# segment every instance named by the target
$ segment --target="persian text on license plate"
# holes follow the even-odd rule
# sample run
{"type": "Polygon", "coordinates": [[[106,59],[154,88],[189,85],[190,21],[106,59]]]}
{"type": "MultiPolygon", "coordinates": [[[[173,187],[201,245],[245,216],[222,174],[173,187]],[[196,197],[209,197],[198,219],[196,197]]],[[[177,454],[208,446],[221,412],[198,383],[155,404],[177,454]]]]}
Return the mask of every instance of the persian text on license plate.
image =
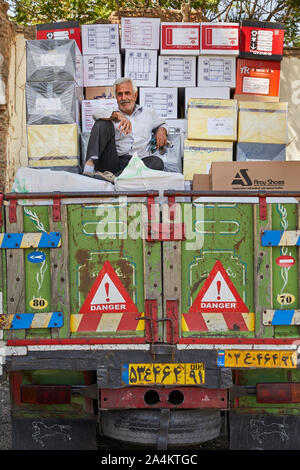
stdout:
{"type": "Polygon", "coordinates": [[[234,368],[239,367],[244,368],[244,367],[267,368],[297,368],[297,351],[263,350],[227,350],[225,351],[219,351],[218,356],[218,365],[222,367],[230,367],[234,368]]]}
{"type": "Polygon", "coordinates": [[[123,366],[122,377],[124,382],[130,385],[200,385],[205,383],[205,367],[203,363],[175,363],[155,364],[140,363],[138,364],[124,364],[123,366]]]}

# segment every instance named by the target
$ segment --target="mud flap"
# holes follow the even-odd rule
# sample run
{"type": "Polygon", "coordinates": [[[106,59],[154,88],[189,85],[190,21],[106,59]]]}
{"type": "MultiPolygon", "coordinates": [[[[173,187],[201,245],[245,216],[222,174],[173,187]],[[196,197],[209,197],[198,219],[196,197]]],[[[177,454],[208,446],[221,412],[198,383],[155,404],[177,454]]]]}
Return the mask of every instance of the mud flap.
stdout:
{"type": "Polygon", "coordinates": [[[96,433],[96,421],[93,419],[89,420],[75,419],[68,419],[29,418],[16,418],[12,417],[12,450],[97,450],[96,433]]]}
{"type": "Polygon", "coordinates": [[[230,411],[230,450],[300,450],[300,444],[299,435],[300,431],[300,417],[289,415],[252,414],[230,411]]]}

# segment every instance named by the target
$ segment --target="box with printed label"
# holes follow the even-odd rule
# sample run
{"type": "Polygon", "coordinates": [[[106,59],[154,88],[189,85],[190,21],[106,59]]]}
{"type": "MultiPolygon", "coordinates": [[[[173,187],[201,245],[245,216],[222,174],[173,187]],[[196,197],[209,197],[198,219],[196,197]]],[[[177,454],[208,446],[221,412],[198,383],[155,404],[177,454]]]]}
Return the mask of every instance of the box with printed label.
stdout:
{"type": "Polygon", "coordinates": [[[80,112],[81,102],[83,98],[83,92],[82,88],[77,86],[75,82],[65,82],[59,81],[57,82],[27,82],[25,86],[26,106],[26,120],[27,124],[66,124],[75,122],[80,126],[80,112]]]}
{"type": "Polygon", "coordinates": [[[220,22],[216,23],[207,23],[203,22],[201,25],[201,54],[216,54],[239,55],[239,23],[224,23],[220,22]]]}
{"type": "Polygon", "coordinates": [[[238,142],[274,144],[287,144],[287,139],[288,107],[288,102],[273,103],[265,102],[244,102],[240,101],[238,104],[238,142]]]}
{"type": "Polygon", "coordinates": [[[115,111],[118,108],[116,99],[98,99],[94,100],[82,100],[82,133],[86,133],[90,132],[95,122],[93,118],[94,113],[101,109],[111,110],[111,112],[115,111]]]}
{"type": "Polygon", "coordinates": [[[141,50],[127,49],[125,53],[125,76],[135,81],[137,86],[156,87],[157,83],[157,50],[141,50]]]}
{"type": "Polygon", "coordinates": [[[164,164],[164,171],[167,172],[178,173],[182,173],[182,162],[181,139],[181,134],[179,128],[168,128],[168,141],[166,146],[161,149],[154,152],[153,155],[156,155],[160,157],[164,164]]]}
{"type": "Polygon", "coordinates": [[[251,161],[243,162],[216,162],[212,163],[210,171],[212,190],[229,191],[248,191],[253,190],[258,191],[262,190],[285,191],[299,191],[299,183],[300,161],[251,161]]]}
{"type": "Polygon", "coordinates": [[[230,88],[225,86],[221,86],[217,87],[213,86],[209,86],[205,87],[185,87],[185,115],[187,116],[188,103],[191,98],[195,98],[220,99],[230,99],[230,88]]]}
{"type": "Polygon", "coordinates": [[[238,142],[236,150],[236,161],[250,161],[254,160],[261,161],[284,161],[286,158],[286,145],[284,144],[253,143],[248,143],[238,142]]]}
{"type": "Polygon", "coordinates": [[[196,57],[184,56],[159,56],[158,63],[158,87],[164,87],[168,86],[173,87],[196,87],[196,57]]]}
{"type": "Polygon", "coordinates": [[[76,42],[80,52],[82,52],[81,36],[80,27],[80,23],[76,21],[69,21],[65,22],[52,23],[38,24],[35,25],[36,29],[36,40],[44,40],[48,39],[51,40],[74,39],[76,42]]]}
{"type": "Polygon", "coordinates": [[[86,159],[87,149],[90,136],[90,132],[85,132],[80,134],[80,141],[81,159],[81,163],[83,167],[85,165],[86,159]]]}
{"type": "Polygon", "coordinates": [[[126,17],[128,18],[121,17],[121,49],[150,49],[157,50],[159,49],[160,31],[160,18],[134,17],[126,17]]]}
{"type": "Polygon", "coordinates": [[[194,174],[209,174],[212,161],[233,161],[233,142],[217,142],[194,140],[185,140],[184,145],[183,172],[185,180],[192,180],[194,174]]]}
{"type": "Polygon", "coordinates": [[[231,88],[235,88],[236,84],[236,57],[228,56],[212,56],[209,55],[205,56],[198,56],[198,72],[197,85],[205,87],[216,86],[226,86],[231,88]]]}
{"type": "Polygon", "coordinates": [[[85,90],[85,100],[101,99],[106,98],[104,99],[109,99],[114,98],[114,93],[113,86],[102,86],[98,87],[86,87],[85,90]]]}
{"type": "Polygon", "coordinates": [[[237,140],[237,100],[215,99],[197,99],[191,98],[188,103],[188,130],[187,135],[189,140],[233,141],[237,140]]]}
{"type": "Polygon", "coordinates": [[[84,87],[103,86],[108,85],[112,85],[121,75],[121,54],[111,54],[109,55],[83,55],[83,79],[84,87]]]}
{"type": "Polygon", "coordinates": [[[166,122],[169,131],[175,133],[180,133],[181,137],[181,151],[183,157],[184,146],[184,142],[186,138],[187,134],[187,119],[167,119],[166,122]]]}
{"type": "Polygon", "coordinates": [[[178,88],[139,88],[139,102],[142,106],[154,109],[158,115],[166,119],[177,119],[178,113],[178,88]]]}
{"type": "Polygon", "coordinates": [[[237,58],[236,87],[235,94],[249,94],[269,96],[279,96],[280,74],[280,62],[276,61],[268,61],[249,59],[243,59],[237,58]]]}
{"type": "Polygon", "coordinates": [[[82,86],[81,61],[82,57],[75,40],[64,39],[60,40],[26,40],[26,81],[46,82],[53,81],[76,81],[79,86],[82,86]]]}
{"type": "Polygon", "coordinates": [[[247,58],[262,59],[269,60],[280,61],[283,56],[284,34],[284,24],[272,22],[267,22],[244,20],[241,25],[240,40],[240,58],[247,58]]]}
{"type": "Polygon", "coordinates": [[[188,54],[191,55],[198,55],[200,52],[200,24],[194,23],[178,23],[165,23],[161,23],[161,44],[160,53],[163,55],[171,55],[169,54],[184,55],[188,54]]]}
{"type": "Polygon", "coordinates": [[[79,134],[77,124],[60,124],[56,125],[53,124],[49,125],[27,125],[28,154],[29,166],[39,168],[53,166],[77,166],[79,163],[79,134]]]}
{"type": "Polygon", "coordinates": [[[118,54],[120,51],[119,28],[117,24],[91,24],[87,25],[81,25],[82,51],[83,55],[111,54],[118,54]]]}

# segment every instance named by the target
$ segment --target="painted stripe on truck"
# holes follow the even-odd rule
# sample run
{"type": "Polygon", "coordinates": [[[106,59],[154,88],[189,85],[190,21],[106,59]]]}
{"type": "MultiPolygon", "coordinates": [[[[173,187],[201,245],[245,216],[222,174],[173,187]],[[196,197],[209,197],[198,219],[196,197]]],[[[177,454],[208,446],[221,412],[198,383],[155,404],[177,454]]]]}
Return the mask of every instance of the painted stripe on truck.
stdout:
{"type": "Polygon", "coordinates": [[[262,233],[261,242],[262,246],[300,246],[300,230],[289,230],[285,231],[275,230],[267,230],[262,233]]]}
{"type": "Polygon", "coordinates": [[[18,329],[41,328],[55,328],[63,326],[63,316],[62,312],[45,312],[43,313],[27,313],[5,314],[0,315],[0,329],[18,329]]]}
{"type": "Polygon", "coordinates": [[[263,324],[269,326],[280,325],[284,326],[287,325],[300,325],[300,310],[276,310],[268,309],[263,311],[263,324]]]}
{"type": "Polygon", "coordinates": [[[45,232],[41,233],[0,233],[0,248],[5,249],[14,249],[37,248],[55,248],[61,246],[61,234],[58,232],[50,232],[48,233],[45,232]]]}

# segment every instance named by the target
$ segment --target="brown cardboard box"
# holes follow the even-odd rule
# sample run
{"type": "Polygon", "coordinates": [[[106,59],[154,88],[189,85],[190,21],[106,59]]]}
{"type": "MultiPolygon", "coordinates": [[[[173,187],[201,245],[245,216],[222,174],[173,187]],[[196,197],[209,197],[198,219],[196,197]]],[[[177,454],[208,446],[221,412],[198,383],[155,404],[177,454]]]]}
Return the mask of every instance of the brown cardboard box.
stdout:
{"type": "MultiPolygon", "coordinates": [[[[211,190],[211,188],[210,179],[211,179],[209,174],[195,174],[193,175],[192,186],[192,190],[195,191],[207,191],[211,190]]],[[[191,199],[194,200],[198,198],[198,196],[197,198],[196,196],[191,199]]]]}
{"type": "Polygon", "coordinates": [[[114,98],[114,94],[113,87],[111,86],[100,86],[96,87],[86,87],[85,90],[85,99],[88,100],[104,98],[105,99],[109,99],[114,98]]]}
{"type": "Polygon", "coordinates": [[[277,96],[266,96],[262,95],[246,94],[234,94],[234,99],[236,99],[238,101],[251,101],[270,102],[279,102],[279,97],[277,96]]]}
{"type": "Polygon", "coordinates": [[[245,161],[243,162],[213,162],[210,169],[211,185],[212,190],[227,191],[249,191],[253,190],[260,191],[300,191],[300,161],[267,161],[253,162],[245,161]]]}
{"type": "Polygon", "coordinates": [[[192,190],[195,191],[207,191],[211,189],[210,184],[210,175],[208,174],[194,174],[193,177],[192,186],[192,190]]]}

